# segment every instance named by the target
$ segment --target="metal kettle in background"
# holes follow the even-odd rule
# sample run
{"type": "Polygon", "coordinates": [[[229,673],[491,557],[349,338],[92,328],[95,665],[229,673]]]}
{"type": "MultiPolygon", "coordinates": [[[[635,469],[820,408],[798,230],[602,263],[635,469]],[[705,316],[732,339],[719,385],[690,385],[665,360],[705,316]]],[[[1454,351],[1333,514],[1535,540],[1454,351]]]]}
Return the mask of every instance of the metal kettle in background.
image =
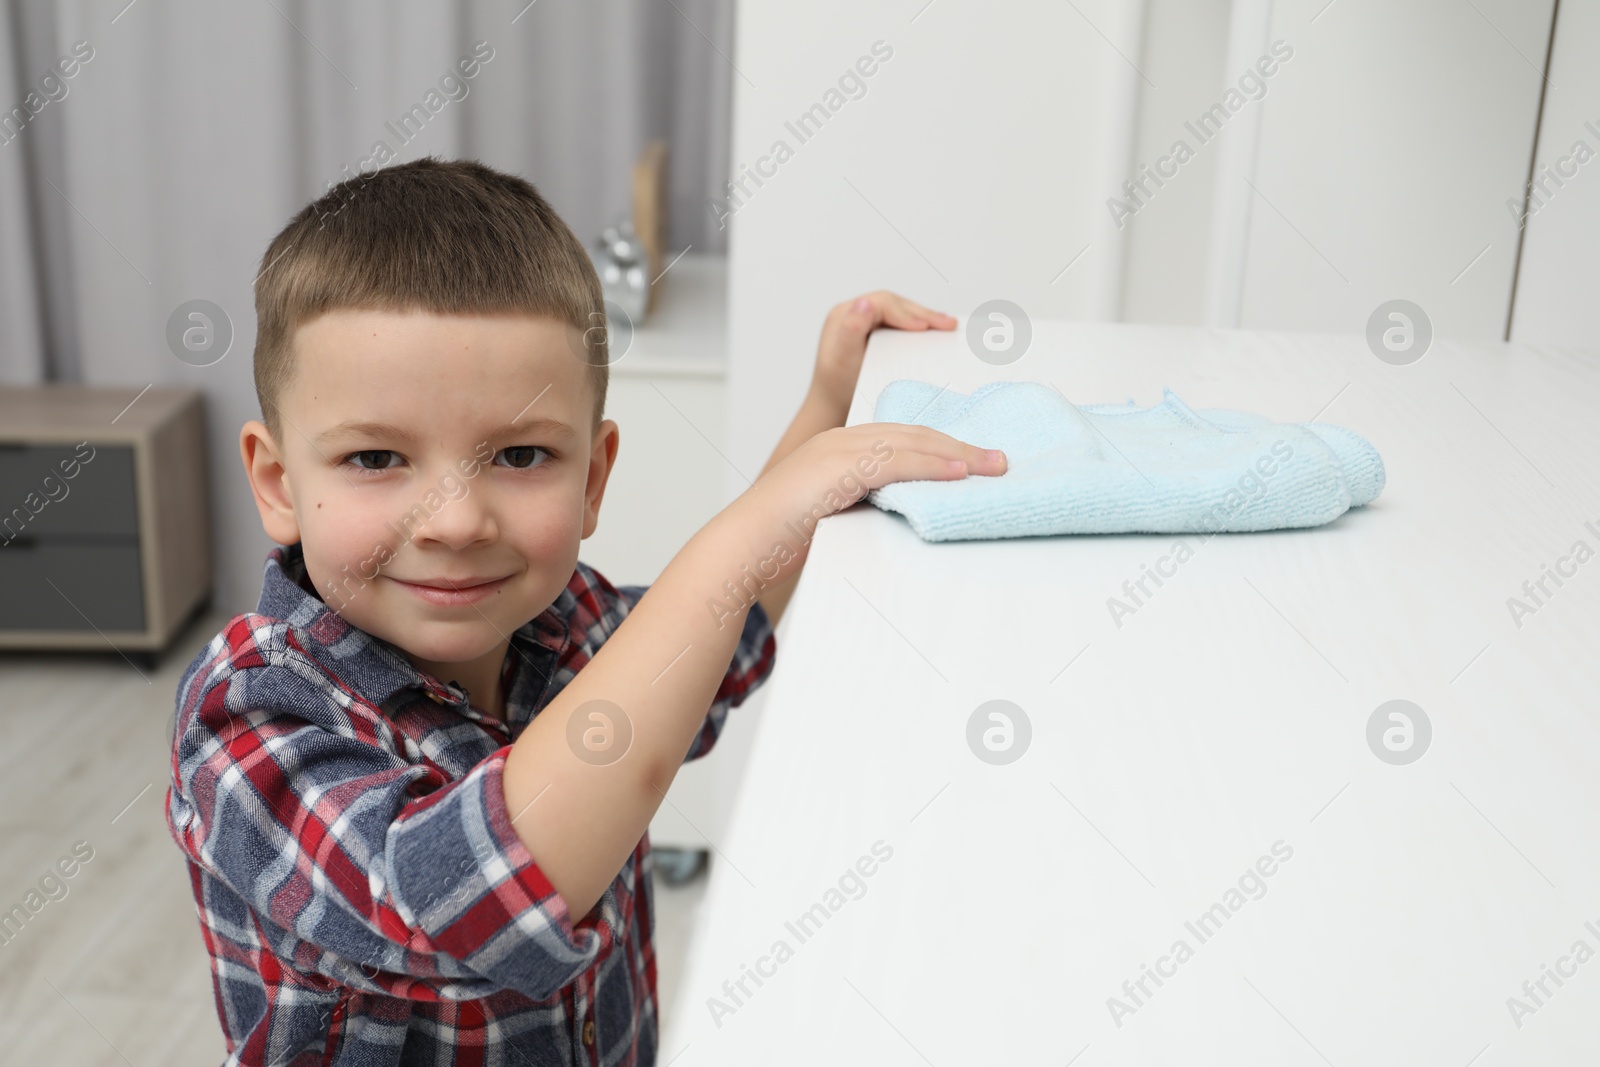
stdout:
{"type": "Polygon", "coordinates": [[[602,286],[605,299],[614,303],[626,313],[636,326],[644,322],[649,296],[648,253],[643,241],[635,234],[631,219],[623,217],[615,224],[606,228],[590,253],[602,286]]]}

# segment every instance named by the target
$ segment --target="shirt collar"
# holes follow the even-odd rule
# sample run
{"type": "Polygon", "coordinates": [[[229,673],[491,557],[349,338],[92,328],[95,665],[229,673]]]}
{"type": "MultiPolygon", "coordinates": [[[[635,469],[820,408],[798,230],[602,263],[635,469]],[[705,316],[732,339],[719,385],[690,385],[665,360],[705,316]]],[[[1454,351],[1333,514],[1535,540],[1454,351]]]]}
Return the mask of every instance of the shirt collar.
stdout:
{"type": "MultiPolygon", "coordinates": [[[[352,691],[380,708],[398,692],[413,686],[442,704],[466,706],[463,690],[415,667],[398,647],[347,622],[315,593],[305,569],[302,547],[298,542],[290,546],[277,545],[268,553],[258,613],[287,623],[307,646],[306,651],[330,670],[352,691]]],[[[538,698],[571,637],[567,621],[577,604],[570,582],[550,607],[509,635],[512,643],[545,677],[530,680],[520,665],[516,671],[518,682],[507,694],[507,720],[519,721],[528,717],[537,709],[525,706],[538,698]]]]}

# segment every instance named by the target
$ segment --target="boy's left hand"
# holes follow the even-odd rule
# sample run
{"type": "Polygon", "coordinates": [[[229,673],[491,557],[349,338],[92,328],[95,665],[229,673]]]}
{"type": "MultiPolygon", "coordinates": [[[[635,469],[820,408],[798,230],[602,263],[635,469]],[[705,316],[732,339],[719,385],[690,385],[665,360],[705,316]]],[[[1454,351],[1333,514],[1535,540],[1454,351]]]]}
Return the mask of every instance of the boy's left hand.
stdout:
{"type": "Polygon", "coordinates": [[[913,331],[930,329],[953,330],[958,322],[954,316],[931,310],[895,293],[879,290],[839,304],[829,311],[823,327],[811,389],[837,413],[838,424],[842,425],[855,391],[863,361],[868,336],[876,328],[884,326],[913,331]]]}

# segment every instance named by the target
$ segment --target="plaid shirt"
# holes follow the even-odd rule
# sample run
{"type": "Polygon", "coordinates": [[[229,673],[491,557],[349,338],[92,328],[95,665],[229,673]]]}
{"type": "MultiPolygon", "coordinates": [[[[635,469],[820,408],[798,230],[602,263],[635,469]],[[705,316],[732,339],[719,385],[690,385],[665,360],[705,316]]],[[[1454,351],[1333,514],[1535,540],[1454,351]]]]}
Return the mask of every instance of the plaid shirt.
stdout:
{"type": "MultiPolygon", "coordinates": [[[[582,562],[552,606],[512,635],[505,676],[508,724],[483,715],[466,701],[464,691],[413,668],[397,648],[350,625],[308,590],[297,544],[270,551],[258,613],[234,617],[188,667],[179,686],[166,820],[187,861],[231,1065],[652,1065],[656,1061],[658,1024],[651,852],[647,833],[589,915],[576,922],[511,825],[502,788],[503,764],[520,730],[583,668],[646,590],[643,586],[617,588],[582,562]]],[[[727,716],[772,671],[776,639],[760,604],[749,607],[740,643],[686,761],[710,751],[727,716]]]]}

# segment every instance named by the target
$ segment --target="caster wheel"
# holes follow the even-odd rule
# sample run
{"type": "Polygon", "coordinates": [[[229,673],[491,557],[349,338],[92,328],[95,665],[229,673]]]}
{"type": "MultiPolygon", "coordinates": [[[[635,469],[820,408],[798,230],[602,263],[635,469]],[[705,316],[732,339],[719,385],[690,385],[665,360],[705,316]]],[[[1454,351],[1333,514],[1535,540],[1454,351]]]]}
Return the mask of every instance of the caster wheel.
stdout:
{"type": "Polygon", "coordinates": [[[707,850],[668,848],[660,848],[653,851],[654,868],[658,876],[670,886],[677,887],[692,881],[708,864],[708,854],[707,850]]]}

